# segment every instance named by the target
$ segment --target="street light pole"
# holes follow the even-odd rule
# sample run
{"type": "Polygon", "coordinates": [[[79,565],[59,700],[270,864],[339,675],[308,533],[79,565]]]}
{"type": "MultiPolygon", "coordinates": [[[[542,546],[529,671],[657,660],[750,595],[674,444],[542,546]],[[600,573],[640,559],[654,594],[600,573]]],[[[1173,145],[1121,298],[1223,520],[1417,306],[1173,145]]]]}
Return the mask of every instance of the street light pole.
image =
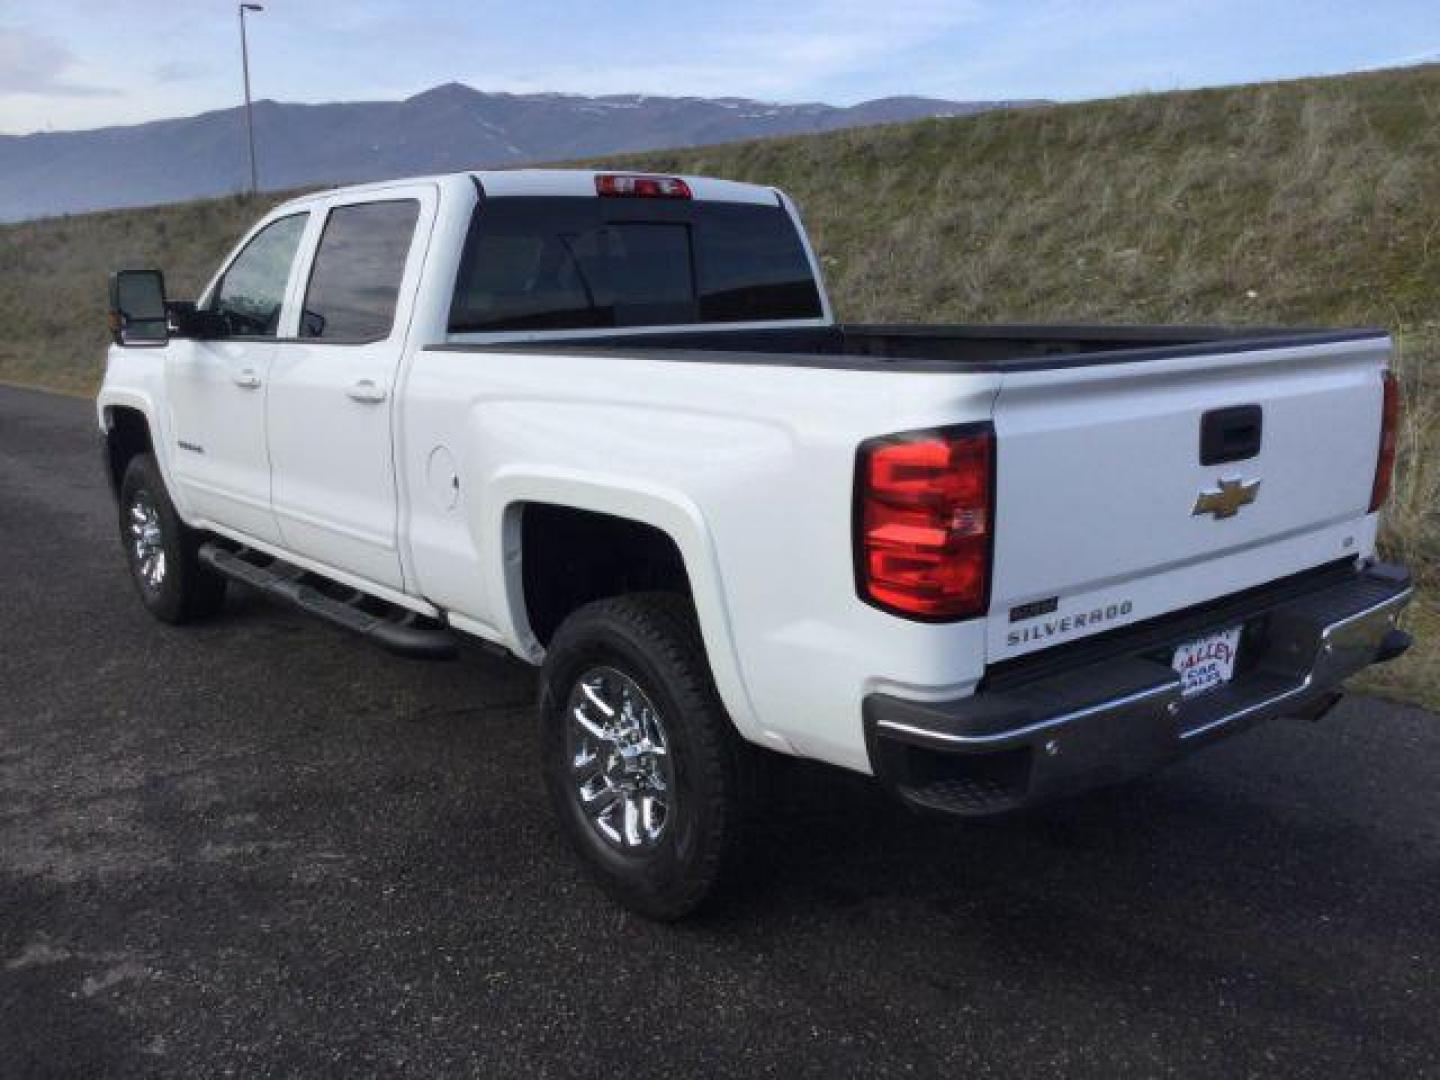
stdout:
{"type": "Polygon", "coordinates": [[[263,6],[255,3],[239,3],[238,8],[242,49],[242,66],[244,90],[246,129],[249,153],[250,183],[250,192],[253,197],[258,191],[258,185],[248,60],[248,48],[246,36],[246,12],[263,12],[263,6]]]}

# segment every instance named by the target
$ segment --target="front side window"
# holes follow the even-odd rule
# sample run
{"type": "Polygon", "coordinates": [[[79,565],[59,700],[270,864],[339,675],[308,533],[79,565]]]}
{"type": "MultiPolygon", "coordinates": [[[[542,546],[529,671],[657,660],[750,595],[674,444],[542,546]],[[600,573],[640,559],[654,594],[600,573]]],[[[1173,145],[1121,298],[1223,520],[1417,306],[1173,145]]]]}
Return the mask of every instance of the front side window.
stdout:
{"type": "Polygon", "coordinates": [[[450,332],[581,329],[819,318],[822,313],[818,288],[794,221],[780,206],[716,202],[651,202],[580,197],[506,197],[484,200],[475,212],[464,250],[449,322],[450,332]]]}
{"type": "Polygon", "coordinates": [[[316,256],[305,298],[300,326],[300,337],[347,342],[377,341],[390,336],[400,287],[419,211],[419,203],[413,199],[338,206],[330,211],[316,256]]]}
{"type": "Polygon", "coordinates": [[[244,337],[276,337],[288,279],[308,217],[305,212],[278,219],[262,229],[230,264],[216,289],[211,307],[222,319],[228,335],[244,337]]]}

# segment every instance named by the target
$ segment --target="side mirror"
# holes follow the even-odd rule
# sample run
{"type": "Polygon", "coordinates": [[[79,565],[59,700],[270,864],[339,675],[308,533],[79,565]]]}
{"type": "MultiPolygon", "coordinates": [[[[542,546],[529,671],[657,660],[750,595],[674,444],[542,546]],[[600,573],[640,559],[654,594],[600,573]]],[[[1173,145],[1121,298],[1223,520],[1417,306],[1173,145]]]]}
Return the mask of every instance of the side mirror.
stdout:
{"type": "Polygon", "coordinates": [[[157,270],[122,270],[111,273],[109,280],[109,326],[114,343],[123,346],[162,346],[168,342],[169,332],[163,274],[157,270]]]}

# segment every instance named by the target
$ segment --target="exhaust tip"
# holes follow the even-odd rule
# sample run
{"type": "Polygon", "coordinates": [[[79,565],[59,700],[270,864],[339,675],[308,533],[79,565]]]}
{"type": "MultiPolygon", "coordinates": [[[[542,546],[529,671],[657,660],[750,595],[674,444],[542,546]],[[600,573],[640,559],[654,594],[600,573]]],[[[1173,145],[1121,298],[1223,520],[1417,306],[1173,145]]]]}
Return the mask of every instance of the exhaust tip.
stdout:
{"type": "Polygon", "coordinates": [[[1397,658],[1409,650],[1413,643],[1413,637],[1407,632],[1392,626],[1382,641],[1376,655],[1374,663],[1384,663],[1397,658]]]}

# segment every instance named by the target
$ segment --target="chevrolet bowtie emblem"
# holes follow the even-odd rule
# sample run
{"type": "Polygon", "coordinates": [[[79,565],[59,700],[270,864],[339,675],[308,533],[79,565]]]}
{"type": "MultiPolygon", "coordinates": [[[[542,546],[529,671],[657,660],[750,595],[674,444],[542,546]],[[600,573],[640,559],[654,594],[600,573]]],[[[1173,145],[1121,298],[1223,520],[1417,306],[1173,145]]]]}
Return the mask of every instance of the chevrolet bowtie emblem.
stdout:
{"type": "Polygon", "coordinates": [[[1216,520],[1234,517],[1242,507],[1255,502],[1261,481],[1257,480],[1246,482],[1239,479],[1220,479],[1217,490],[1203,491],[1198,495],[1191,516],[1212,514],[1216,520]]]}

